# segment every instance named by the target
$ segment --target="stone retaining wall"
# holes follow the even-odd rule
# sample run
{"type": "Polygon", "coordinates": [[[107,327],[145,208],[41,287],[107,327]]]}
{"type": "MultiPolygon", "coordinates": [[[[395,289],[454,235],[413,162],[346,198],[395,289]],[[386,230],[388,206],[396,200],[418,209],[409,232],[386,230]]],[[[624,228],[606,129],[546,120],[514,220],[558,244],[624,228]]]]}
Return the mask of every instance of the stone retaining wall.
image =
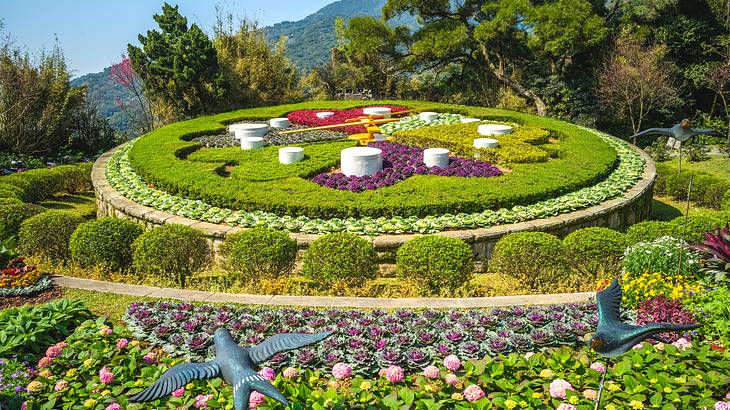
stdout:
{"type": "MultiPolygon", "coordinates": [[[[653,186],[656,175],[655,163],[643,150],[633,147],[647,162],[640,180],[621,197],[614,198],[598,205],[553,217],[486,228],[440,232],[439,235],[459,238],[470,244],[477,262],[477,269],[484,270],[496,242],[507,233],[523,231],[543,231],[562,237],[573,231],[586,227],[600,226],[621,230],[650,216],[653,192],[653,186]]],[[[205,222],[185,218],[159,211],[133,202],[117,193],[108,183],[105,176],[105,165],[114,151],[113,149],[100,157],[93,166],[92,179],[95,190],[99,217],[107,216],[130,219],[144,225],[148,228],[164,224],[180,224],[190,226],[203,232],[207,237],[217,255],[219,247],[223,242],[227,234],[237,232],[243,228],[205,222]]],[[[392,263],[393,252],[405,242],[419,235],[413,234],[385,235],[364,238],[372,242],[381,257],[381,268],[392,263]]],[[[320,236],[315,234],[292,233],[291,237],[296,240],[301,250],[306,249],[309,243],[320,236]]]]}

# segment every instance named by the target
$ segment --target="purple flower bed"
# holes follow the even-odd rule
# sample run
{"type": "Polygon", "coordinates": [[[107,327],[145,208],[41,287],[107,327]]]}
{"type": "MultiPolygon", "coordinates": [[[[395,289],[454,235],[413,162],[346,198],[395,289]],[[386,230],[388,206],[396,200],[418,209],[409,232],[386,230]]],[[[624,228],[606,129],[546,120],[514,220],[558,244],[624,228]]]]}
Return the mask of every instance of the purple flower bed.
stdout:
{"type": "Polygon", "coordinates": [[[436,167],[428,168],[423,161],[423,149],[390,142],[376,142],[368,145],[382,150],[383,162],[383,170],[371,176],[364,176],[360,177],[354,176],[348,177],[341,173],[322,173],[313,177],[312,181],[322,186],[342,190],[348,190],[354,192],[360,192],[364,190],[371,190],[393,185],[413,175],[431,175],[465,177],[490,177],[502,175],[501,170],[486,162],[451,156],[449,165],[445,168],[436,167]]]}
{"type": "Polygon", "coordinates": [[[339,362],[348,363],[361,374],[375,374],[379,369],[394,365],[412,369],[420,369],[454,353],[463,359],[477,359],[485,356],[516,351],[524,352],[557,345],[573,345],[579,342],[579,337],[594,330],[598,320],[595,303],[507,308],[490,310],[400,310],[390,313],[378,310],[338,310],[247,308],[231,306],[216,307],[208,305],[197,306],[187,303],[148,302],[129,304],[124,320],[135,336],[160,347],[172,355],[185,356],[195,360],[205,360],[212,357],[212,335],[219,326],[229,329],[241,345],[257,344],[277,332],[305,332],[336,331],[335,335],[318,345],[275,356],[267,365],[279,370],[289,366],[330,371],[332,366],[339,362]]]}

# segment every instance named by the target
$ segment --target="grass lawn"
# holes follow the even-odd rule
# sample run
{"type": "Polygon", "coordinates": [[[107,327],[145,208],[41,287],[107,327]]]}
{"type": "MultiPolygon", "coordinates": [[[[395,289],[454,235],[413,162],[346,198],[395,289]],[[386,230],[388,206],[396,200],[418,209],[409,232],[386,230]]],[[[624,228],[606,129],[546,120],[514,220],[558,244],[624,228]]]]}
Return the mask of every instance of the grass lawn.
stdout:
{"type": "Polygon", "coordinates": [[[42,206],[48,209],[61,210],[74,213],[86,219],[93,219],[96,215],[96,200],[93,192],[79,193],[81,194],[57,196],[51,199],[38,203],[42,206]]]}
{"type": "MultiPolygon", "coordinates": [[[[661,196],[655,196],[652,203],[651,218],[652,220],[669,221],[685,214],[687,203],[684,201],[678,201],[669,197],[661,196]]],[[[709,211],[714,211],[709,209],[697,206],[694,202],[690,204],[689,214],[691,215],[695,213],[709,211]]]]}
{"type": "MultiPolygon", "coordinates": [[[[709,160],[698,162],[689,162],[685,157],[682,162],[682,169],[708,173],[716,176],[730,180],[730,160],[725,156],[712,156],[709,160]]],[[[673,158],[672,160],[660,163],[670,167],[673,169],[678,169],[679,162],[677,158],[673,158]]]]}

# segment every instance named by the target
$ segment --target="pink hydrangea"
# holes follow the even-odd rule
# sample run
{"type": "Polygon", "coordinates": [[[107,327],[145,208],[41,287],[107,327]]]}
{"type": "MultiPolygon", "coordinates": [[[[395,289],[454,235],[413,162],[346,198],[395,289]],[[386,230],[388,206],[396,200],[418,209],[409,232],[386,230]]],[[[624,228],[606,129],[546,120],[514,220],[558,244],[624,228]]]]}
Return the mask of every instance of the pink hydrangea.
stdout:
{"type": "Polygon", "coordinates": [[[394,365],[389,367],[386,371],[386,375],[387,380],[393,383],[397,383],[403,381],[404,377],[404,372],[402,368],[398,366],[394,365]]]}
{"type": "Polygon", "coordinates": [[[214,397],[210,394],[206,394],[208,395],[200,395],[196,396],[195,400],[194,407],[199,408],[207,408],[207,402],[213,398],[214,397]]]}
{"type": "Polygon", "coordinates": [[[175,390],[171,393],[171,396],[174,398],[180,398],[184,396],[185,394],[185,389],[186,388],[182,387],[175,390]]]}
{"type": "Polygon", "coordinates": [[[252,391],[249,397],[249,409],[256,409],[258,405],[262,404],[265,400],[265,396],[257,391],[252,391]]]}
{"type": "Polygon", "coordinates": [[[108,336],[112,334],[113,332],[113,330],[112,329],[108,327],[105,327],[100,330],[100,335],[104,336],[108,336]]]}
{"type": "Polygon", "coordinates": [[[68,387],[69,383],[65,380],[60,380],[55,384],[54,389],[57,393],[58,392],[65,390],[68,387]]]}
{"type": "Polygon", "coordinates": [[[62,351],[62,347],[58,345],[49,346],[46,352],[46,356],[50,358],[55,358],[61,355],[62,351]]]}
{"type": "Polygon", "coordinates": [[[129,342],[126,338],[122,338],[117,341],[116,346],[119,349],[124,349],[128,346],[129,342]]]}
{"type": "Polygon", "coordinates": [[[604,373],[606,370],[606,368],[604,364],[600,362],[595,362],[590,365],[591,370],[592,369],[600,373],[604,373]]]}
{"type": "Polygon", "coordinates": [[[714,408],[716,410],[730,410],[730,402],[716,402],[714,408]]]}
{"type": "Polygon", "coordinates": [[[104,409],[106,410],[122,410],[122,406],[117,403],[113,403],[111,404],[104,409]]]}
{"type": "Polygon", "coordinates": [[[730,391],[728,391],[727,393],[726,391],[725,397],[726,399],[730,399],[730,391]]]}
{"type": "Polygon", "coordinates": [[[24,401],[21,406],[20,410],[27,410],[27,401],[24,401]]]}
{"type": "Polygon", "coordinates": [[[380,377],[385,377],[387,370],[388,369],[382,368],[380,370],[379,368],[378,375],[380,377]]]}
{"type": "Polygon", "coordinates": [[[100,370],[99,375],[101,383],[106,384],[110,384],[114,382],[115,378],[114,374],[110,370],[109,368],[105,367],[100,370]]]}
{"type": "Polygon", "coordinates": [[[37,367],[40,368],[45,368],[51,365],[53,361],[54,360],[50,357],[46,356],[39,360],[37,367]]]}
{"type": "Polygon", "coordinates": [[[264,367],[257,373],[265,379],[269,381],[273,381],[275,378],[275,370],[269,367],[264,367]]]}
{"type": "Polygon", "coordinates": [[[692,347],[692,343],[685,338],[680,338],[671,344],[678,348],[682,350],[692,347]]]}
{"type": "Polygon", "coordinates": [[[146,364],[152,364],[156,362],[157,358],[156,354],[153,352],[148,352],[143,358],[143,359],[146,364]]]}
{"type": "Polygon", "coordinates": [[[576,407],[571,404],[566,403],[562,403],[555,409],[558,410],[576,410],[576,407]]]}
{"type": "Polygon", "coordinates": [[[574,390],[572,385],[568,381],[561,379],[555,379],[550,385],[550,395],[555,398],[566,399],[566,390],[574,390]]]}
{"type": "Polygon", "coordinates": [[[451,373],[448,373],[444,378],[446,383],[453,386],[454,384],[455,386],[458,382],[458,378],[455,374],[451,373]]]}
{"type": "Polygon", "coordinates": [[[332,375],[337,379],[346,379],[350,378],[352,374],[352,370],[350,366],[344,363],[338,363],[333,366],[332,371],[332,375]]]}
{"type": "Polygon", "coordinates": [[[467,400],[471,402],[479,400],[485,397],[484,391],[478,386],[474,384],[472,384],[465,388],[463,395],[467,400]]]}
{"type": "Polygon", "coordinates": [[[633,346],[632,349],[639,350],[637,349],[642,349],[643,347],[643,342],[641,343],[639,343],[633,346]]]}
{"type": "Polygon", "coordinates": [[[592,401],[596,400],[597,396],[597,392],[595,390],[591,389],[585,389],[582,394],[585,398],[592,401]]]}
{"type": "Polygon", "coordinates": [[[435,366],[431,365],[426,367],[423,371],[423,375],[427,378],[434,379],[438,378],[440,375],[440,370],[435,366]]]}
{"type": "Polygon", "coordinates": [[[449,370],[453,372],[453,371],[457,371],[461,366],[461,362],[457,356],[453,355],[449,355],[444,358],[444,366],[449,370]]]}
{"type": "Polygon", "coordinates": [[[283,370],[282,374],[285,378],[289,379],[296,378],[298,375],[298,370],[292,367],[287,367],[287,368],[283,370]]]}

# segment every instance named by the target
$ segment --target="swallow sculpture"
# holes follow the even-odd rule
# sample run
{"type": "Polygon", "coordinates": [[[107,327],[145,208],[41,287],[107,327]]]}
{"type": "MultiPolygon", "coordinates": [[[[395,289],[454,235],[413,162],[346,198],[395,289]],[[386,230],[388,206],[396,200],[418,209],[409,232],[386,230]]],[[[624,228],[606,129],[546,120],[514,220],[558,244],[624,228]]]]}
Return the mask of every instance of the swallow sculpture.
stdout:
{"type": "Polygon", "coordinates": [[[256,391],[274,399],[286,406],[288,405],[286,398],[267,380],[260,376],[255,369],[264,362],[279,353],[307,346],[321,341],[330,336],[332,332],[312,334],[286,333],[274,335],[257,345],[249,347],[242,347],[237,344],[228,330],[219,327],[214,335],[215,359],[202,363],[185,363],[174,366],[168,370],[152,386],[129,398],[130,402],[149,402],[169,395],[174,391],[196,379],[203,380],[217,377],[221,377],[233,387],[234,410],[247,410],[249,406],[249,396],[252,391],[256,391]]]}
{"type": "Polygon", "coordinates": [[[667,343],[657,334],[667,332],[688,331],[701,327],[701,324],[682,324],[654,323],[643,326],[634,325],[623,322],[620,317],[620,308],[622,297],[622,291],[618,281],[614,279],[609,287],[597,293],[596,297],[598,305],[599,322],[595,334],[587,339],[587,344],[594,350],[605,357],[614,358],[628,351],[637,344],[649,338],[667,343]]]}
{"type": "Polygon", "coordinates": [[[679,123],[670,128],[650,128],[633,135],[634,141],[639,137],[647,135],[662,135],[673,138],[677,141],[684,142],[697,135],[703,135],[722,136],[719,132],[709,129],[695,129],[691,128],[689,120],[685,119],[679,123]]]}

